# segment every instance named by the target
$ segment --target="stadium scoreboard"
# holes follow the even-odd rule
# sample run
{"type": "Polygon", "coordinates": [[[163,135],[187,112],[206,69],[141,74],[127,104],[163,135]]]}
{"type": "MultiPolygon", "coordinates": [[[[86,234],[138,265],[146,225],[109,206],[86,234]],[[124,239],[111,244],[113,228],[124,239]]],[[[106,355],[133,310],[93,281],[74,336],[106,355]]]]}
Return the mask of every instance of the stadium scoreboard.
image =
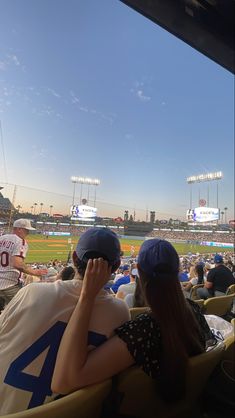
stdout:
{"type": "Polygon", "coordinates": [[[202,207],[198,207],[194,209],[189,209],[186,214],[186,218],[188,222],[197,222],[201,223],[206,222],[215,222],[219,220],[220,218],[220,210],[217,208],[202,207]]]}
{"type": "Polygon", "coordinates": [[[71,220],[91,220],[96,218],[97,214],[97,208],[85,205],[72,205],[70,210],[71,216],[71,220]]]}

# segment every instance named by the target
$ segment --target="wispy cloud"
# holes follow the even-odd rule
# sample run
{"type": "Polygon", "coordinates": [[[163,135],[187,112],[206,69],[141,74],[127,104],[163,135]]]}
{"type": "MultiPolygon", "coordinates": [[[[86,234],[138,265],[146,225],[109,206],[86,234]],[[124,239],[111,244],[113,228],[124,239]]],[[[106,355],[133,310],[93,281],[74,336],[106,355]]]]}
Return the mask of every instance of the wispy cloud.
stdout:
{"type": "Polygon", "coordinates": [[[79,111],[96,116],[108,122],[112,125],[116,116],[116,115],[111,114],[107,114],[96,109],[88,107],[88,106],[81,102],[80,98],[77,95],[74,91],[70,91],[71,103],[76,106],[79,111]]]}
{"type": "Polygon", "coordinates": [[[21,65],[19,60],[17,56],[14,54],[12,55],[8,55],[9,60],[15,64],[16,66],[20,66],[21,65]]]}
{"type": "Polygon", "coordinates": [[[47,91],[52,94],[52,96],[56,97],[57,98],[61,98],[61,95],[51,88],[47,88],[47,91]]]}
{"type": "Polygon", "coordinates": [[[15,54],[6,54],[4,58],[0,60],[0,70],[3,71],[7,71],[9,67],[15,66],[24,71],[25,71],[25,66],[22,64],[21,63],[19,57],[15,54]]]}
{"type": "Polygon", "coordinates": [[[144,91],[145,87],[145,83],[142,81],[135,81],[134,84],[134,88],[133,86],[130,90],[131,93],[141,101],[144,102],[148,102],[151,100],[151,96],[147,95],[144,91]]]}
{"type": "Polygon", "coordinates": [[[99,110],[93,107],[89,107],[86,103],[82,103],[77,94],[73,91],[63,95],[52,87],[46,86],[36,86],[32,85],[26,86],[22,86],[8,85],[7,88],[4,80],[0,80],[0,111],[3,112],[5,110],[15,101],[21,100],[21,103],[30,103],[30,112],[41,117],[43,116],[50,117],[54,117],[59,119],[63,119],[64,110],[64,106],[74,106],[77,111],[82,112],[88,115],[92,115],[94,117],[102,119],[112,125],[117,115],[110,112],[107,113],[99,110]],[[56,98],[57,101],[52,100],[51,96],[56,98]]]}
{"type": "Polygon", "coordinates": [[[72,104],[76,104],[80,103],[80,100],[73,91],[70,91],[71,100],[72,104]]]}
{"type": "Polygon", "coordinates": [[[147,102],[145,101],[150,101],[151,99],[151,97],[144,94],[143,90],[138,90],[136,93],[137,97],[142,101],[147,102]]]}

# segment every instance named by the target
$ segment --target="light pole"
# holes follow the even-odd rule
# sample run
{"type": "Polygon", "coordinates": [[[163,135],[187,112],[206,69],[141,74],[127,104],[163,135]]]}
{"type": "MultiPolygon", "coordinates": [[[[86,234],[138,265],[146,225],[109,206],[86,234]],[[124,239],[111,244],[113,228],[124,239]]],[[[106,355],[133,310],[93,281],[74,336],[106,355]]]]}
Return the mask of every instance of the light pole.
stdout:
{"type": "Polygon", "coordinates": [[[74,176],[71,176],[71,180],[73,184],[73,193],[72,202],[72,206],[74,205],[75,199],[75,189],[76,183],[78,183],[76,179],[78,179],[74,176]]]}
{"type": "Polygon", "coordinates": [[[221,222],[223,225],[223,221],[224,211],[221,211],[221,222]]]}
{"type": "Polygon", "coordinates": [[[34,203],[34,216],[36,213],[36,209],[37,203],[34,203]]]}
{"type": "Polygon", "coordinates": [[[224,208],[225,220],[225,224],[227,224],[227,212],[228,208],[226,207],[224,208]]]}

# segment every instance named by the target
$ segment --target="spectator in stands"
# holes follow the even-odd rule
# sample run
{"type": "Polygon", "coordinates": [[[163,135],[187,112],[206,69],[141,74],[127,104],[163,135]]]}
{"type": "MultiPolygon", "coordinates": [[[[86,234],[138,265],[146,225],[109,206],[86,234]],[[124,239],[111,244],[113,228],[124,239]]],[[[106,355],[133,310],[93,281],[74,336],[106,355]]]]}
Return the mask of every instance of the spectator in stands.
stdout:
{"type": "MultiPolygon", "coordinates": [[[[120,261],[120,244],[116,235],[108,229],[91,228],[84,233],[79,239],[74,256],[74,263],[77,270],[76,279],[66,281],[58,280],[52,283],[33,283],[21,289],[4,310],[0,316],[0,401],[0,415],[12,413],[35,407],[55,397],[50,388],[54,365],[59,344],[67,323],[80,296],[83,285],[83,279],[87,264],[91,258],[102,257],[106,260],[108,267],[108,272],[105,277],[106,282],[113,271],[117,271],[120,261]]],[[[86,341],[90,349],[97,347],[113,335],[113,330],[128,320],[130,316],[127,306],[123,301],[110,296],[102,289],[98,293],[96,285],[96,299],[94,303],[89,324],[89,335],[86,341]]],[[[90,286],[95,285],[91,276],[90,286]]]]}
{"type": "Polygon", "coordinates": [[[205,266],[203,262],[199,262],[199,263],[195,265],[193,269],[194,271],[193,277],[186,283],[184,284],[183,282],[182,285],[183,291],[186,297],[190,297],[190,292],[192,287],[199,284],[203,284],[205,279],[204,269],[204,265],[205,266]]]}
{"type": "Polygon", "coordinates": [[[115,273],[114,272],[113,283],[117,282],[117,281],[119,278],[123,277],[123,268],[124,266],[122,265],[121,264],[115,273]]]}
{"type": "Polygon", "coordinates": [[[31,225],[30,219],[18,219],[13,224],[13,230],[11,234],[2,235],[0,238],[0,295],[5,301],[5,306],[13,298],[22,287],[22,283],[20,279],[23,273],[36,276],[41,276],[47,273],[47,270],[34,270],[25,264],[24,260],[28,250],[28,245],[26,241],[27,236],[31,230],[36,230],[31,225]]]}
{"type": "Polygon", "coordinates": [[[71,266],[67,266],[62,269],[58,275],[56,280],[60,280],[64,281],[71,280],[73,279],[75,275],[75,271],[73,267],[71,266]]]}
{"type": "Polygon", "coordinates": [[[126,323],[115,330],[116,335],[91,353],[87,351],[86,344],[91,313],[96,295],[109,278],[110,272],[107,262],[101,259],[89,261],[86,272],[81,296],[64,333],[58,353],[52,383],[52,387],[55,392],[65,394],[85,386],[102,381],[111,376],[116,374],[135,363],[142,367],[145,372],[156,380],[156,384],[160,393],[165,400],[172,401],[179,399],[183,396],[186,384],[185,379],[188,357],[201,353],[206,349],[208,339],[212,338],[210,330],[197,304],[184,298],[178,278],[179,268],[179,258],[173,246],[167,241],[155,239],[145,241],[141,247],[138,258],[138,272],[144,293],[152,312],[139,315],[136,319],[126,323]]]}
{"type": "Polygon", "coordinates": [[[129,294],[125,297],[124,301],[125,301],[129,308],[138,307],[142,307],[147,306],[147,302],[146,302],[138,276],[136,278],[136,285],[135,290],[133,294],[129,294]]]}
{"type": "Polygon", "coordinates": [[[120,285],[130,283],[130,267],[127,263],[126,265],[124,265],[122,269],[123,273],[123,275],[116,281],[115,282],[111,287],[112,291],[116,294],[120,285]]]}
{"type": "Polygon", "coordinates": [[[124,299],[126,295],[130,294],[134,294],[135,289],[136,287],[136,283],[137,269],[135,268],[136,269],[132,269],[130,275],[130,281],[129,283],[120,285],[116,294],[116,298],[117,297],[121,299],[124,299]]]}
{"type": "Polygon", "coordinates": [[[207,263],[206,261],[204,271],[206,278],[208,274],[211,269],[211,265],[208,261],[207,263]]]}
{"type": "Polygon", "coordinates": [[[184,282],[188,281],[189,277],[188,272],[186,267],[180,267],[179,278],[180,282],[184,282]]]}
{"type": "Polygon", "coordinates": [[[225,266],[223,262],[223,257],[219,254],[215,254],[214,261],[215,267],[209,271],[204,287],[197,289],[197,294],[199,299],[205,299],[210,298],[214,296],[224,296],[228,287],[233,284],[234,284],[235,280],[231,271],[225,266]]]}

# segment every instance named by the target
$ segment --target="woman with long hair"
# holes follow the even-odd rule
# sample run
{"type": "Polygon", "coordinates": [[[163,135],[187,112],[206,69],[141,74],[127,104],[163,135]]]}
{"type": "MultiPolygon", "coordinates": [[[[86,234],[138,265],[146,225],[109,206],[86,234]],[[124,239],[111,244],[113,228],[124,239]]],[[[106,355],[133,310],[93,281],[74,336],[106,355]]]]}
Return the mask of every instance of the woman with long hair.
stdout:
{"type": "Polygon", "coordinates": [[[193,286],[200,284],[204,284],[205,278],[205,272],[204,267],[205,269],[205,264],[202,262],[200,262],[193,266],[192,271],[190,269],[190,278],[189,282],[185,284],[183,283],[182,282],[182,286],[184,293],[184,294],[186,297],[190,297],[190,292],[193,286]]]}
{"type": "Polygon", "coordinates": [[[52,390],[57,393],[66,394],[88,385],[102,381],[116,374],[134,364],[139,365],[150,376],[155,379],[159,391],[163,399],[170,401],[175,401],[183,396],[185,389],[185,379],[187,362],[189,357],[204,352],[207,345],[207,340],[211,339],[210,330],[198,306],[193,302],[185,299],[181,287],[178,277],[179,269],[179,257],[173,246],[165,240],[153,239],[146,241],[142,244],[138,258],[138,273],[141,286],[148,305],[151,309],[150,312],[137,316],[135,320],[129,321],[115,330],[116,335],[94,350],[87,352],[87,344],[88,326],[95,298],[97,294],[110,277],[110,269],[103,259],[89,260],[84,280],[81,296],[64,333],[58,353],[52,383],[52,390]]]}

